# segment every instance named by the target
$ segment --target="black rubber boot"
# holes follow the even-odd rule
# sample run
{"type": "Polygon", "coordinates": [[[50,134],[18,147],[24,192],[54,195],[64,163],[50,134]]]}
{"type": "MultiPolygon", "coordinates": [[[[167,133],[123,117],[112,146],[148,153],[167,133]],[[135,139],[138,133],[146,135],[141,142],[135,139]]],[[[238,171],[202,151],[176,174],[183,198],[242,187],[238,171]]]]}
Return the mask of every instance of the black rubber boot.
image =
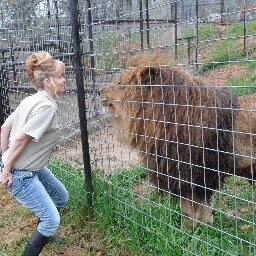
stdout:
{"type": "Polygon", "coordinates": [[[24,256],[38,256],[41,252],[44,247],[47,243],[49,241],[50,237],[47,237],[42,235],[35,229],[32,234],[24,250],[23,255],[24,256]]]}

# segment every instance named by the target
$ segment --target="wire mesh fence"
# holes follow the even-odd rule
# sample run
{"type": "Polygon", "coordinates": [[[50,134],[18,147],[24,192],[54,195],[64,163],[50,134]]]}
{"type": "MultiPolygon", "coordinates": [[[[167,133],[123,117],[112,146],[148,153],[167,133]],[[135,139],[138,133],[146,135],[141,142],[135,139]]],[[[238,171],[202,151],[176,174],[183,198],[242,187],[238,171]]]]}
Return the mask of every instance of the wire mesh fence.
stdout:
{"type": "Polygon", "coordinates": [[[79,1],[78,15],[81,57],[84,83],[84,95],[77,95],[75,68],[76,62],[72,31],[74,20],[70,19],[70,5],[77,1],[38,1],[22,0],[14,2],[2,0],[0,4],[0,55],[1,123],[11,113],[22,99],[33,92],[24,72],[24,59],[30,53],[37,50],[46,50],[65,62],[67,83],[64,95],[57,99],[63,137],[56,148],[52,157],[54,164],[71,177],[68,182],[76,186],[74,180],[83,178],[64,163],[83,168],[83,138],[81,139],[80,122],[78,104],[79,96],[85,100],[86,114],[90,161],[93,175],[94,192],[93,203],[96,215],[110,216],[117,230],[122,229],[130,239],[134,239],[138,247],[144,247],[146,255],[255,255],[255,158],[256,96],[255,92],[256,2],[233,0],[205,1],[176,0],[79,1]]]}

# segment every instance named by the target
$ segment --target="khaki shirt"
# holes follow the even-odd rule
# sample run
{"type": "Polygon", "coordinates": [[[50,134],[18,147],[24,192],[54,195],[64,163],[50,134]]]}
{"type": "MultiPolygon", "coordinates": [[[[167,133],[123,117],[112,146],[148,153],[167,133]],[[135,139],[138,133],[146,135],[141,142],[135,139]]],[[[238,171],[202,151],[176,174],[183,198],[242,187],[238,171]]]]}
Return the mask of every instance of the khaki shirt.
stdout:
{"type": "MultiPolygon", "coordinates": [[[[59,138],[59,127],[57,115],[57,106],[52,96],[51,96],[44,90],[40,90],[35,94],[24,99],[12,114],[7,119],[4,123],[11,127],[12,127],[9,140],[9,149],[11,145],[13,138],[19,134],[24,133],[33,137],[32,141],[28,144],[15,163],[14,168],[22,170],[37,171],[43,168],[47,163],[53,148],[59,138]]],[[[8,150],[4,152],[2,159],[3,163],[7,160],[8,150]]]]}

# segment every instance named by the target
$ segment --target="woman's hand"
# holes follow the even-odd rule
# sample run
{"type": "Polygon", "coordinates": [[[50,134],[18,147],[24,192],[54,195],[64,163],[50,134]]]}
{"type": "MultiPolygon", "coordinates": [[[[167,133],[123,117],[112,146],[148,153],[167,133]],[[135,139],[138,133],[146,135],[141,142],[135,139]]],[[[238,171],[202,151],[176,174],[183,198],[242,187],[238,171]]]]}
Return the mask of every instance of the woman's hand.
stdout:
{"type": "Polygon", "coordinates": [[[8,188],[11,188],[12,184],[12,173],[4,168],[3,168],[1,173],[0,174],[0,182],[8,188]]]}
{"type": "Polygon", "coordinates": [[[33,138],[29,135],[23,133],[19,133],[12,141],[12,145],[9,148],[7,152],[4,152],[9,154],[7,154],[7,158],[4,162],[4,166],[2,169],[0,181],[2,183],[8,188],[11,188],[12,184],[12,175],[11,171],[16,161],[23,151],[27,145],[32,139],[33,138]]]}

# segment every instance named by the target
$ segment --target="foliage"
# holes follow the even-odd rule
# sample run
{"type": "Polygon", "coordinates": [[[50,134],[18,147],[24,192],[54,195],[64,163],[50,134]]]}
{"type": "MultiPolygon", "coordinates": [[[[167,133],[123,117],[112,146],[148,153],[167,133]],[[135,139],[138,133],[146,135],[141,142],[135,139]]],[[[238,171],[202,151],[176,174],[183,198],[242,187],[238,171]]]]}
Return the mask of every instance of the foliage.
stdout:
{"type": "Polygon", "coordinates": [[[238,95],[242,95],[256,92],[255,71],[256,65],[254,60],[255,58],[255,50],[256,42],[253,36],[256,28],[256,21],[248,21],[246,24],[246,32],[244,29],[244,22],[239,22],[230,24],[226,27],[219,27],[215,25],[204,24],[199,27],[199,38],[202,37],[199,46],[203,53],[200,62],[204,64],[200,67],[200,73],[201,73],[234,63],[242,66],[246,66],[247,71],[246,74],[242,73],[240,75],[232,76],[226,81],[224,85],[232,88],[233,91],[238,95]],[[245,48],[243,36],[245,32],[248,37],[246,40],[246,48],[245,48]],[[209,28],[213,28],[214,29],[210,32],[209,28]],[[211,35],[212,32],[212,39],[211,35]]]}
{"type": "Polygon", "coordinates": [[[238,42],[230,40],[220,40],[217,45],[208,52],[207,57],[205,60],[205,64],[201,67],[201,71],[204,72],[210,70],[211,70],[217,67],[222,66],[228,63],[240,60],[243,56],[243,52],[239,51],[237,51],[237,49],[240,45],[238,42]]]}
{"type": "Polygon", "coordinates": [[[214,36],[217,30],[217,25],[215,24],[199,24],[198,29],[198,39],[199,43],[202,43],[202,45],[209,43],[209,41],[213,40],[214,38],[214,36]]]}
{"type": "Polygon", "coordinates": [[[247,74],[241,75],[237,77],[231,78],[225,83],[225,85],[230,87],[233,91],[234,93],[238,95],[242,95],[254,93],[256,92],[256,76],[254,73],[250,73],[248,72],[247,74]]]}
{"type": "Polygon", "coordinates": [[[206,226],[202,225],[194,230],[190,230],[184,227],[177,202],[167,193],[161,197],[153,190],[141,197],[134,192],[134,187],[142,183],[143,170],[133,169],[121,171],[111,177],[105,177],[104,181],[99,176],[95,176],[94,184],[95,192],[94,198],[97,223],[103,221],[106,223],[105,230],[109,225],[116,228],[110,232],[117,235],[126,237],[127,243],[143,250],[146,255],[181,255],[191,255],[192,251],[195,255],[222,255],[220,252],[226,255],[253,255],[253,223],[252,223],[254,211],[252,203],[250,206],[246,203],[251,200],[252,188],[246,183],[237,178],[229,181],[225,187],[223,192],[218,193],[214,202],[214,209],[216,209],[213,226],[206,226]],[[227,214],[233,210],[241,212],[240,218],[227,214]],[[236,194],[232,191],[235,185],[237,189],[236,194]],[[243,207],[246,207],[246,214],[243,214],[243,207]]]}
{"type": "MultiPolygon", "coordinates": [[[[58,158],[51,160],[50,167],[58,178],[63,182],[69,191],[70,195],[69,203],[62,213],[63,217],[62,225],[71,226],[72,230],[65,235],[64,246],[71,248],[79,236],[80,242],[86,243],[86,237],[93,237],[98,243],[93,249],[92,245],[84,247],[82,255],[97,255],[99,249],[111,255],[158,256],[168,255],[187,256],[192,255],[203,256],[208,255],[253,256],[255,251],[254,236],[254,221],[255,211],[254,202],[255,188],[249,186],[246,180],[236,177],[229,178],[222,190],[216,193],[213,205],[215,212],[213,226],[201,225],[195,229],[188,229],[183,224],[178,202],[166,192],[161,196],[152,188],[147,183],[143,169],[138,168],[119,170],[116,174],[102,176],[102,172],[94,170],[93,175],[94,194],[93,192],[94,221],[90,223],[85,218],[86,207],[83,174],[80,169],[67,161],[58,158]],[[139,188],[144,185],[147,189],[141,194],[139,188]]],[[[10,241],[8,246],[0,249],[1,255],[6,255],[6,247],[14,255],[20,255],[26,239],[23,237],[15,242],[10,241]]],[[[29,218],[30,214],[22,208],[17,208],[7,218],[12,222],[18,218],[29,218]]],[[[56,250],[60,245],[50,245],[44,250],[48,252],[56,250]]]]}

